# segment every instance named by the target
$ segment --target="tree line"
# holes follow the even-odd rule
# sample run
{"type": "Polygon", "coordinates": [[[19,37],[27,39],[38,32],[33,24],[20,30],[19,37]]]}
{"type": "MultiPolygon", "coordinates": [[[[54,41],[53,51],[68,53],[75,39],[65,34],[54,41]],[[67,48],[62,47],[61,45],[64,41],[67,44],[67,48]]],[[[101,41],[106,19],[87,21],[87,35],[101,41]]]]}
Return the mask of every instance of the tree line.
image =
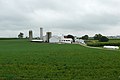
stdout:
{"type": "MultiPolygon", "coordinates": [[[[108,42],[109,40],[107,37],[100,34],[94,34],[96,35],[92,38],[95,40],[98,40],[100,42],[108,42]]],[[[81,37],[81,39],[86,40],[90,39],[89,38],[89,36],[87,35],[85,35],[81,37]]]]}

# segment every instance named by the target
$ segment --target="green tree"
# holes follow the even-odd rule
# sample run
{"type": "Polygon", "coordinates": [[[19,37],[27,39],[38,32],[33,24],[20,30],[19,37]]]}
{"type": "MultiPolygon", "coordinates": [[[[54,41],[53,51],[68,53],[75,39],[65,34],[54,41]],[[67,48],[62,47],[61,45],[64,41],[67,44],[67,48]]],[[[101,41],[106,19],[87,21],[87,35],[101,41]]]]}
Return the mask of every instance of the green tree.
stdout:
{"type": "Polygon", "coordinates": [[[103,36],[100,34],[95,34],[94,39],[94,40],[98,40],[103,36]]]}
{"type": "Polygon", "coordinates": [[[99,40],[99,42],[108,42],[109,40],[106,36],[102,36],[99,40]]]}
{"type": "Polygon", "coordinates": [[[24,34],[20,32],[18,36],[18,38],[23,38],[23,36],[24,34]]]}
{"type": "Polygon", "coordinates": [[[84,35],[83,37],[82,35],[82,39],[87,40],[88,40],[89,36],[88,35],[84,35]]]}
{"type": "Polygon", "coordinates": [[[73,42],[75,42],[75,37],[72,35],[68,35],[66,37],[68,38],[72,38],[73,42]]]}

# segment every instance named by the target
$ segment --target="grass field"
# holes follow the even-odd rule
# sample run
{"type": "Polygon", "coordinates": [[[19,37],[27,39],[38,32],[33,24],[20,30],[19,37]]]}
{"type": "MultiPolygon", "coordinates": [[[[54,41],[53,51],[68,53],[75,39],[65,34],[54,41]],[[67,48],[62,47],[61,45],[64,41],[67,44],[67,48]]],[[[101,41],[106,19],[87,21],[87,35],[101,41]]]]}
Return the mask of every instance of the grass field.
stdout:
{"type": "Polygon", "coordinates": [[[32,43],[26,40],[0,40],[0,80],[120,80],[120,51],[118,50],[104,50],[87,48],[79,45],[73,44],[58,44],[32,43]]]}

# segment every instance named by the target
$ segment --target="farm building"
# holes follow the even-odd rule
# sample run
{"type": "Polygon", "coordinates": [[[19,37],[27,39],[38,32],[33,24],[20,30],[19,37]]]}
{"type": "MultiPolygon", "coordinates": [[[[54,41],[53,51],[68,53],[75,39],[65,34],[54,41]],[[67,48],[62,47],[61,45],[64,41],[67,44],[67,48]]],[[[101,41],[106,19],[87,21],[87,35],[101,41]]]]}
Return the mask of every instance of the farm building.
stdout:
{"type": "Polygon", "coordinates": [[[72,38],[66,38],[63,36],[62,35],[60,42],[63,43],[67,43],[71,44],[73,42],[72,38]]]}
{"type": "Polygon", "coordinates": [[[85,44],[85,41],[81,39],[78,41],[82,44],[85,44]]]}
{"type": "Polygon", "coordinates": [[[42,40],[31,40],[31,42],[45,42],[42,40]]]}
{"type": "Polygon", "coordinates": [[[70,44],[74,41],[70,38],[64,38],[64,36],[58,37],[60,36],[52,36],[50,39],[50,43],[68,43],[70,44]]]}
{"type": "Polygon", "coordinates": [[[56,36],[52,36],[49,41],[51,42],[49,43],[60,43],[61,37],[56,36]]]}
{"type": "Polygon", "coordinates": [[[85,41],[82,39],[75,39],[75,41],[76,43],[85,44],[85,41]]]}
{"type": "Polygon", "coordinates": [[[64,43],[69,43],[70,44],[74,41],[70,38],[67,38],[63,39],[59,42],[64,43]]]}
{"type": "Polygon", "coordinates": [[[103,46],[103,48],[110,49],[119,49],[119,47],[117,46],[103,46]]]}
{"type": "Polygon", "coordinates": [[[42,42],[55,43],[67,43],[71,44],[73,41],[73,39],[72,38],[68,38],[64,36],[52,36],[52,32],[46,32],[46,34],[47,35],[43,36],[43,28],[40,28],[40,39],[35,39],[37,40],[34,39],[33,41],[33,34],[31,30],[29,32],[29,40],[32,42],[42,42]]]}

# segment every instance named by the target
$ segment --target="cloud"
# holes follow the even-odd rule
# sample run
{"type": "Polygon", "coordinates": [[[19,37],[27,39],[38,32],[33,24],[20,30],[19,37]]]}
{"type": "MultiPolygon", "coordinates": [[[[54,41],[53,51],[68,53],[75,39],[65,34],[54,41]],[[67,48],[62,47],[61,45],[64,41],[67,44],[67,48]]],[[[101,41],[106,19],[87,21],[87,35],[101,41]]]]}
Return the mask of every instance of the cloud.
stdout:
{"type": "MultiPolygon", "coordinates": [[[[120,13],[119,9],[120,5],[119,6],[120,2],[119,0],[0,0],[0,31],[1,33],[5,31],[7,32],[4,34],[0,34],[0,36],[9,36],[10,32],[12,34],[19,34],[16,32],[20,32],[23,31],[27,34],[24,35],[27,35],[28,30],[33,29],[35,32],[39,30],[37,29],[42,26],[45,29],[49,31],[52,31],[55,35],[60,33],[63,34],[71,33],[79,36],[77,33],[81,32],[83,33],[80,35],[89,34],[93,35],[95,33],[100,33],[100,32],[108,35],[112,34],[111,32],[113,29],[114,28],[115,35],[120,33],[116,31],[120,28],[117,26],[120,26],[120,13]]],[[[36,37],[38,34],[39,33],[35,33],[36,37]]],[[[15,36],[17,35],[12,35],[15,36]]]]}

